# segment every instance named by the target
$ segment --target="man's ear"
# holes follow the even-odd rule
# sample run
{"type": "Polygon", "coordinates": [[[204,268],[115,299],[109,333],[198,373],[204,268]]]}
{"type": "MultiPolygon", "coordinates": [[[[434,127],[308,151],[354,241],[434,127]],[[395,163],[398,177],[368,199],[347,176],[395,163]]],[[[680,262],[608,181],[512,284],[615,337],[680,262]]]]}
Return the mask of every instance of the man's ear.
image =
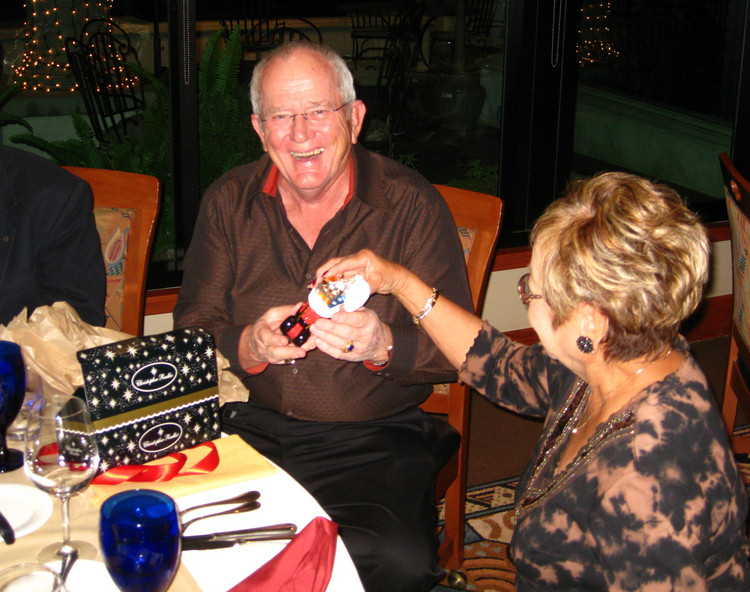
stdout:
{"type": "Polygon", "coordinates": [[[366,107],[362,100],[357,99],[352,103],[351,108],[350,124],[351,126],[351,143],[356,144],[360,132],[363,124],[366,111],[366,107]]]}
{"type": "Polygon", "coordinates": [[[253,127],[260,139],[262,143],[264,151],[267,151],[265,141],[265,137],[260,119],[254,112],[251,116],[251,122],[253,127]]]}

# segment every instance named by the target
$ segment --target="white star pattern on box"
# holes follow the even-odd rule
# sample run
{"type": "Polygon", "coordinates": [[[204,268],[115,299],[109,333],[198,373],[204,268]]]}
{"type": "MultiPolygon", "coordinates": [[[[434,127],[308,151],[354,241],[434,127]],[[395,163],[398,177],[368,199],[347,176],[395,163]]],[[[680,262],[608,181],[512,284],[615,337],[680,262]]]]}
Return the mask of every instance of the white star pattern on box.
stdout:
{"type": "Polygon", "coordinates": [[[82,351],[78,355],[84,375],[85,395],[96,426],[102,459],[101,471],[122,464],[140,464],[219,436],[220,428],[215,351],[212,336],[201,328],[189,328],[149,337],[132,339],[82,351]]]}

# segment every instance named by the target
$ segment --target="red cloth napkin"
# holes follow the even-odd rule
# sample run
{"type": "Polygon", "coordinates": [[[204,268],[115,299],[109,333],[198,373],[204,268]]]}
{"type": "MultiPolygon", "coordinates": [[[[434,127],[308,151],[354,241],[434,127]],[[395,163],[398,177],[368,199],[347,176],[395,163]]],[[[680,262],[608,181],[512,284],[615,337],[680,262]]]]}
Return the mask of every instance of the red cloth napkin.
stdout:
{"type": "Polygon", "coordinates": [[[322,517],[315,517],[302,531],[297,534],[281,552],[245,579],[233,587],[229,592],[324,592],[328,585],[334,564],[337,536],[337,524],[322,517]]]}

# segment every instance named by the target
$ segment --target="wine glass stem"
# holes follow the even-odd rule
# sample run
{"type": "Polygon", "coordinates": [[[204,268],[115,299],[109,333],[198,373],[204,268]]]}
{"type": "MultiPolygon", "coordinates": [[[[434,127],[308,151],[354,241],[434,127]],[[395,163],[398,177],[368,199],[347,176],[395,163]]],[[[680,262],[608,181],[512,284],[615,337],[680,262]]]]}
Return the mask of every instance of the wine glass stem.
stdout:
{"type": "Polygon", "coordinates": [[[4,426],[0,426],[0,464],[4,464],[6,459],[7,453],[7,445],[6,441],[7,425],[2,425],[4,426]]]}
{"type": "Polygon", "coordinates": [[[70,540],[70,532],[69,509],[69,502],[70,496],[66,495],[67,496],[61,497],[62,523],[63,544],[67,544],[70,540]]]}

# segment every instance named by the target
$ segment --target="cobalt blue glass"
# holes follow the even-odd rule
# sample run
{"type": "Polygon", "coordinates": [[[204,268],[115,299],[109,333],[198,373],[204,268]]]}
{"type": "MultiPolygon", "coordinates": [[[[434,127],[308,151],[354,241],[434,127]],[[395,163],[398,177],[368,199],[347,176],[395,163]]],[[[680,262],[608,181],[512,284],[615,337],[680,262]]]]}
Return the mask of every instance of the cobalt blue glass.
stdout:
{"type": "Polygon", "coordinates": [[[14,470],[20,468],[23,464],[23,453],[19,450],[7,448],[6,439],[6,433],[9,426],[13,423],[21,408],[25,395],[25,370],[21,350],[18,344],[7,341],[0,341],[0,473],[14,470]]]}
{"type": "Polygon", "coordinates": [[[105,500],[100,510],[100,545],[106,567],[118,588],[124,592],[163,592],[167,590],[176,572],[181,550],[179,521],[175,503],[170,496],[155,490],[140,489],[121,492],[105,500]]]}

